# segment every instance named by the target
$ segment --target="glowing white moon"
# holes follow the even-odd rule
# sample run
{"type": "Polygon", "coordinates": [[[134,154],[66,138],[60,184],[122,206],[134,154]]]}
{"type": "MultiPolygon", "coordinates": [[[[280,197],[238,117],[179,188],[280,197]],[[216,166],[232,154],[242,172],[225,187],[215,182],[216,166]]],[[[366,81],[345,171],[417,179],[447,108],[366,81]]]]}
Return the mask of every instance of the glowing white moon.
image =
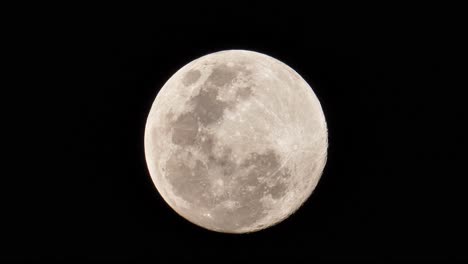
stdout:
{"type": "Polygon", "coordinates": [[[166,202],[181,216],[193,223],[210,230],[229,233],[240,233],[251,232],[266,228],[282,221],[298,209],[311,194],[317,184],[326,163],[328,143],[326,122],[320,103],[311,88],[300,75],[283,63],[269,56],[251,51],[237,50],[228,50],[207,55],[190,62],[174,74],[161,89],[154,102],[147,119],[145,134],[145,154],[150,174],[157,189],[166,202]]]}

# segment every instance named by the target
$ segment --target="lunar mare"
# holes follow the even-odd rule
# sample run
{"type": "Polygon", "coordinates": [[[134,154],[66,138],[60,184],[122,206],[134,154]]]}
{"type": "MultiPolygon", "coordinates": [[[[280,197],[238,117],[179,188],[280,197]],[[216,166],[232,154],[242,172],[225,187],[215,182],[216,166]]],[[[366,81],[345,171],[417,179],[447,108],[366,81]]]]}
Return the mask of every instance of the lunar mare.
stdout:
{"type": "Polygon", "coordinates": [[[320,178],[326,162],[328,141],[326,121],[319,101],[306,81],[287,65],[269,56],[256,52],[241,50],[229,50],[210,54],[197,59],[184,66],[167,81],[156,97],[147,119],[145,134],[145,153],[149,172],[158,191],[171,208],[190,222],[210,230],[229,233],[243,233],[257,231],[279,223],[297,210],[312,193],[320,178]]]}

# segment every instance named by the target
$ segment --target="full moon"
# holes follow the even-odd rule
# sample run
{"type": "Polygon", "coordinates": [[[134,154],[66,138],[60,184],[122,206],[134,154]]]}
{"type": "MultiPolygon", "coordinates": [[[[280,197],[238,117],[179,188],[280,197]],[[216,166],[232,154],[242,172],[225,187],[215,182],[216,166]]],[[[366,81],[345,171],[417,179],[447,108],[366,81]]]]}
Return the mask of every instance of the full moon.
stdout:
{"type": "Polygon", "coordinates": [[[157,95],[147,118],[144,139],[145,155],[149,172],[158,192],[172,209],[185,219],[208,230],[226,233],[246,233],[268,228],[282,221],[299,209],[312,193],[321,177],[327,159],[328,137],[326,121],[319,101],[312,89],[300,75],[281,61],[257,52],[241,50],[227,50],[206,55],[189,63],[176,72],[164,85],[157,95]]]}

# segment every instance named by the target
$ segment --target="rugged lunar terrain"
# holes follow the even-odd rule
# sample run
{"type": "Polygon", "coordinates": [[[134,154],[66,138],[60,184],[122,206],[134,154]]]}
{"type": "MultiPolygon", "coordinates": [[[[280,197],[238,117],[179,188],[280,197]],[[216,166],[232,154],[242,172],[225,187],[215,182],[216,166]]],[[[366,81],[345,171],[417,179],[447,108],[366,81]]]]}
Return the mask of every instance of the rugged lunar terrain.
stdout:
{"type": "Polygon", "coordinates": [[[262,54],[248,51],[233,50],[209,54],[186,65],[170,78],[158,94],[148,117],[145,134],[145,148],[147,163],[153,180],[158,190],[167,203],[184,218],[205,228],[221,232],[239,233],[256,231],[278,223],[297,210],[313,191],[324,168],[327,152],[327,131],[325,119],[320,104],[309,85],[293,70],[277,60],[262,54]]]}

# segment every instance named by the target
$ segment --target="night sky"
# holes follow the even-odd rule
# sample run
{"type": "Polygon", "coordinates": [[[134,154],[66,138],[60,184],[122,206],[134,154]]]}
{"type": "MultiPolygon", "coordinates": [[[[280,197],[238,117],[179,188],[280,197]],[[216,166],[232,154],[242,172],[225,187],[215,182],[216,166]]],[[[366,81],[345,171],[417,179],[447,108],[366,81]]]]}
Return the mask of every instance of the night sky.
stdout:
{"type": "Polygon", "coordinates": [[[7,183],[3,201],[0,260],[148,260],[158,263],[163,260],[259,260],[263,263],[270,260],[431,259],[467,259],[466,170],[461,166],[466,135],[460,128],[466,121],[464,97],[458,94],[467,84],[455,79],[463,72],[456,62],[461,62],[460,17],[450,11],[436,7],[398,8],[377,8],[357,13],[347,10],[323,12],[317,9],[252,6],[236,9],[220,5],[198,14],[190,9],[180,10],[157,8],[151,13],[95,11],[58,14],[59,19],[44,18],[43,26],[36,25],[22,47],[29,52],[24,63],[34,75],[24,70],[17,81],[33,81],[34,85],[22,85],[16,91],[21,99],[14,102],[10,117],[15,123],[13,134],[21,138],[9,142],[28,142],[10,153],[12,171],[5,175],[7,183]],[[159,90],[171,75],[187,63],[206,54],[227,49],[244,49],[264,53],[278,59],[293,68],[310,84],[321,103],[329,128],[329,148],[328,161],[316,190],[298,211],[280,224],[259,232],[245,235],[235,235],[212,232],[192,224],[175,213],[163,200],[152,183],[145,162],[143,140],[146,117],[159,90]]]}

